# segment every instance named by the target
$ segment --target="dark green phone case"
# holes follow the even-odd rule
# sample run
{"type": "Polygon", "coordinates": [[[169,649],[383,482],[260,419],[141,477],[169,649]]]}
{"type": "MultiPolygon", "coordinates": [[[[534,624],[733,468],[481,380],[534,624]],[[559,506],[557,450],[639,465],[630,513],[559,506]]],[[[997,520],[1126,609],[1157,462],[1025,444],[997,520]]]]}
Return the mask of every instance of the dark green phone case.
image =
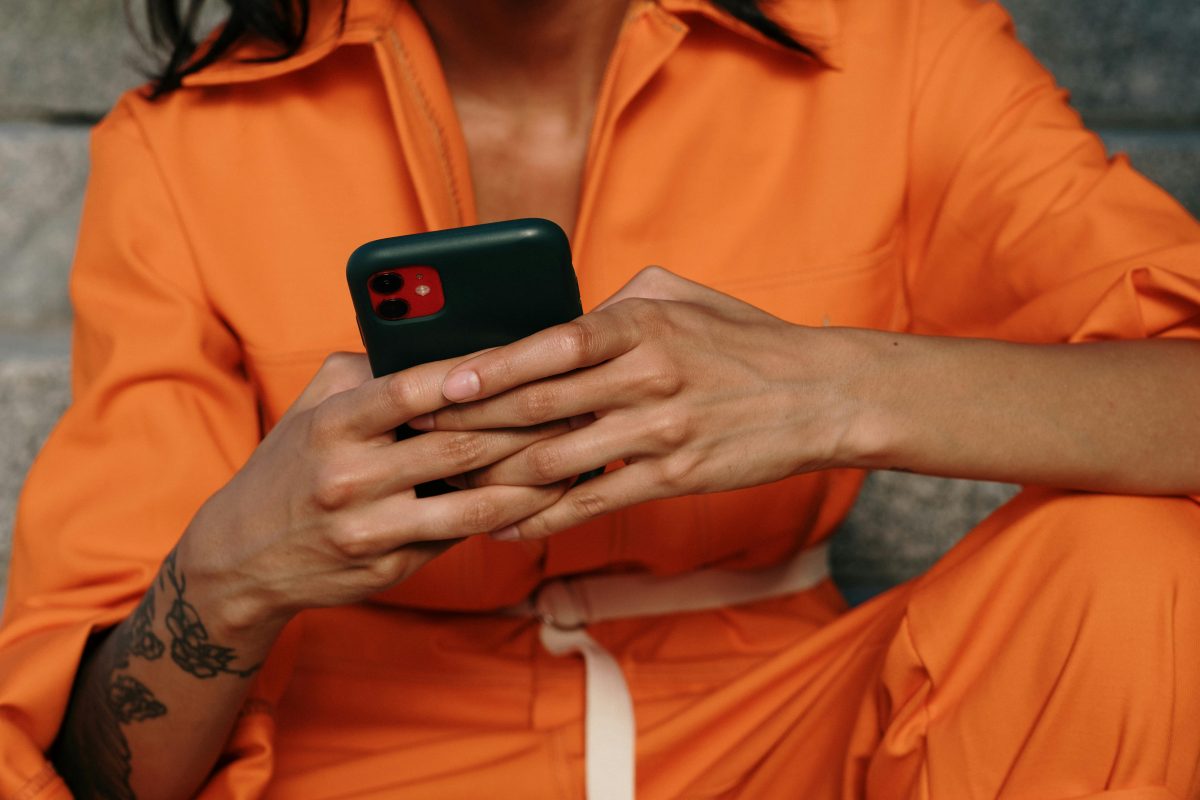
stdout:
{"type": "Polygon", "coordinates": [[[572,320],[583,314],[567,237],[557,225],[545,219],[523,219],[382,239],[363,244],[351,254],[347,267],[347,276],[363,340],[376,377],[428,362],[465,355],[482,349],[504,345],[551,326],[572,320]],[[429,317],[386,321],[374,314],[366,284],[370,276],[384,270],[416,265],[435,267],[440,274],[445,298],[445,308],[429,317]]]}
{"type": "MultiPolygon", "coordinates": [[[[486,348],[502,346],[548,327],[570,321],[583,314],[567,236],[556,224],[547,220],[531,218],[388,238],[365,243],[353,252],[347,266],[347,277],[361,334],[374,375],[378,377],[427,362],[461,356],[486,348]],[[375,314],[366,282],[377,272],[408,266],[433,266],[440,274],[446,305],[432,316],[387,321],[375,314]]],[[[425,486],[419,494],[425,495],[449,490],[448,484],[425,486]]],[[[399,438],[413,435],[411,429],[398,429],[399,438]]]]}

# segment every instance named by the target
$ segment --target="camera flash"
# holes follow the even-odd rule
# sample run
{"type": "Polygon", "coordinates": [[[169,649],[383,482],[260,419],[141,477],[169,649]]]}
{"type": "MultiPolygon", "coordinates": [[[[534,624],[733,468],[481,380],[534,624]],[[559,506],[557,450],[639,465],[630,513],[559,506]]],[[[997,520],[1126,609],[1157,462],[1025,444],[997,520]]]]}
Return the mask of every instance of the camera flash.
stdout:
{"type": "Polygon", "coordinates": [[[427,295],[431,292],[431,288],[428,285],[422,284],[417,286],[414,290],[416,294],[423,297],[427,295]]]}

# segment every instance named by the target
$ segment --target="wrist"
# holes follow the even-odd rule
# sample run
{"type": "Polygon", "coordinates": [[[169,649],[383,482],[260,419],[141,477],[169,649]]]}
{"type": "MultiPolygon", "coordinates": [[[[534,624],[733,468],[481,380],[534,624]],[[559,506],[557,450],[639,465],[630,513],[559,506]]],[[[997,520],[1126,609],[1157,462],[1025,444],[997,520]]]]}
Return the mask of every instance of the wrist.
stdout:
{"type": "Polygon", "coordinates": [[[265,656],[284,627],[294,613],[276,607],[268,601],[268,594],[234,564],[230,563],[223,549],[201,534],[202,521],[199,514],[162,566],[162,580],[168,598],[182,600],[192,606],[201,617],[210,640],[235,647],[245,659],[258,660],[265,656]]]}
{"type": "Polygon", "coordinates": [[[904,384],[896,385],[895,375],[904,368],[898,363],[907,358],[915,337],[891,332],[851,328],[808,329],[820,335],[824,372],[829,389],[826,395],[829,440],[827,468],[875,469],[896,466],[887,460],[894,457],[897,448],[895,406],[904,384]]]}

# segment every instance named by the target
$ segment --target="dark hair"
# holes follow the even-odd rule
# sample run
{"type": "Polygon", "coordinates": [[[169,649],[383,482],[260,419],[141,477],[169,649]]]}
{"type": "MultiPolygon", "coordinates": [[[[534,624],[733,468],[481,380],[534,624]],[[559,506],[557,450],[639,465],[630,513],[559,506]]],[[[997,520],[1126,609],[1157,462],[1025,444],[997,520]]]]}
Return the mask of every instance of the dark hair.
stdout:
{"type": "MultiPolygon", "coordinates": [[[[214,40],[198,55],[197,28],[206,0],[145,0],[151,46],[163,52],[166,60],[152,76],[151,98],[158,98],[178,88],[183,78],[199,71],[216,62],[244,37],[257,37],[277,47],[280,52],[257,61],[279,61],[294,55],[303,43],[308,30],[311,0],[223,0],[230,7],[227,20],[214,40]]],[[[811,51],[796,41],[777,23],[763,12],[760,0],[710,0],[714,4],[758,31],[768,38],[788,48],[812,55],[811,51]]],[[[342,17],[344,22],[348,0],[342,0],[342,17]]]]}

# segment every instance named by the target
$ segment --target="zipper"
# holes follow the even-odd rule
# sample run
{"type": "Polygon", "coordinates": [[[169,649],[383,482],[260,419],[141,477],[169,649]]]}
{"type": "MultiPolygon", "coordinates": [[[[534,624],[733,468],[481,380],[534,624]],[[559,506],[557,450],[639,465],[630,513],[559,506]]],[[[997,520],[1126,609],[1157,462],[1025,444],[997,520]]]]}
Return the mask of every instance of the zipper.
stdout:
{"type": "Polygon", "coordinates": [[[422,22],[406,2],[397,12],[393,26],[389,26],[374,43],[394,123],[427,229],[434,230],[474,224],[477,218],[465,143],[435,51],[422,22]]]}

